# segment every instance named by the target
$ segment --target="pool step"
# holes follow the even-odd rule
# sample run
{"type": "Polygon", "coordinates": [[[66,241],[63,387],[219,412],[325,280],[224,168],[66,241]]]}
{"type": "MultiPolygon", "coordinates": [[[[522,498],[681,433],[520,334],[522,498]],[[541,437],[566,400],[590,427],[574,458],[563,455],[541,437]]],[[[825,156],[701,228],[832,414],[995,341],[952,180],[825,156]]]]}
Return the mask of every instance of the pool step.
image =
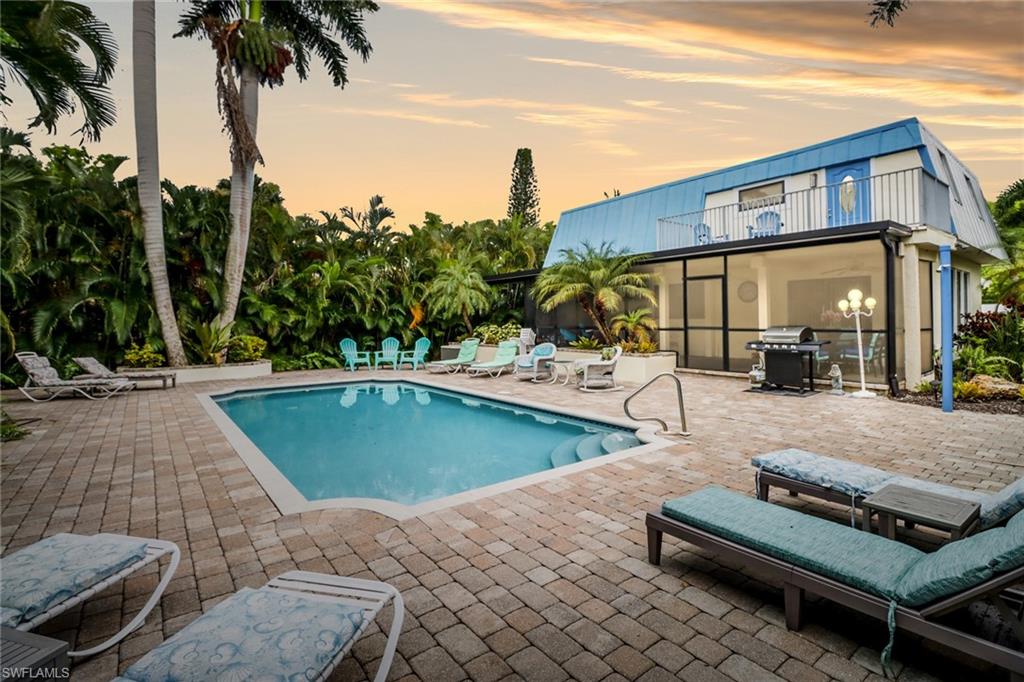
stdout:
{"type": "Polygon", "coordinates": [[[596,434],[589,434],[579,441],[576,447],[576,457],[581,461],[601,456],[607,454],[602,445],[603,440],[607,434],[602,433],[596,434]]]}
{"type": "Polygon", "coordinates": [[[620,432],[614,432],[606,435],[602,440],[602,447],[606,453],[612,453],[637,446],[641,443],[635,436],[620,432]]]}
{"type": "Polygon", "coordinates": [[[578,461],[576,453],[576,447],[583,439],[588,438],[591,434],[583,434],[567,440],[555,447],[550,454],[552,468],[575,463],[578,461]]]}

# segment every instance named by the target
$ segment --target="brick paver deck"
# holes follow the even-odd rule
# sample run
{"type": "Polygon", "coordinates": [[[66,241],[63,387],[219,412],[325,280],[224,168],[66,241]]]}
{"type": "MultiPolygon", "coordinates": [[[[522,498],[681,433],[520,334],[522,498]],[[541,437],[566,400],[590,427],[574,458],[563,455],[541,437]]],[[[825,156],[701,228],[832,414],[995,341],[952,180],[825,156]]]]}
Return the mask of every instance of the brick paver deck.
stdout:
{"type": "MultiPolygon", "coordinates": [[[[790,445],[967,488],[993,491],[1024,474],[1024,420],[1014,416],[954,413],[886,401],[854,401],[821,394],[806,398],[751,395],[734,379],[683,375],[691,437],[660,453],[644,455],[402,522],[365,511],[327,511],[283,517],[198,403],[194,394],[253,382],[184,385],[172,390],[142,390],[109,401],[59,400],[42,406],[6,399],[4,408],[14,417],[39,417],[30,437],[2,448],[2,544],[5,553],[56,532],[113,532],[168,539],[181,545],[183,562],[161,603],[142,628],[111,651],[75,666],[73,680],[108,679],[232,592],[295,568],[386,580],[402,590],[409,611],[390,678],[414,680],[736,680],[880,680],[879,651],[887,636],[883,625],[826,603],[810,609],[805,628],[796,634],[784,629],[780,591],[695,548],[667,538],[663,567],[647,564],[643,514],[665,500],[713,482],[753,494],[750,455],[790,445]]],[[[41,629],[83,647],[112,635],[136,611],[158,579],[155,569],[134,577],[41,629]]],[[[454,388],[461,385],[619,416],[625,393],[585,394],[572,388],[457,376],[435,379],[454,388]]],[[[990,673],[982,663],[957,661],[946,652],[901,634],[896,650],[902,680],[973,677],[990,673]]],[[[375,626],[339,667],[335,680],[360,680],[373,675],[386,638],[375,626]]],[[[668,385],[637,400],[637,410],[672,415],[668,385]]],[[[844,520],[843,508],[774,494],[773,500],[844,520]]],[[[349,376],[341,372],[277,375],[272,381],[349,376]]],[[[389,624],[390,609],[377,624],[389,624]]]]}

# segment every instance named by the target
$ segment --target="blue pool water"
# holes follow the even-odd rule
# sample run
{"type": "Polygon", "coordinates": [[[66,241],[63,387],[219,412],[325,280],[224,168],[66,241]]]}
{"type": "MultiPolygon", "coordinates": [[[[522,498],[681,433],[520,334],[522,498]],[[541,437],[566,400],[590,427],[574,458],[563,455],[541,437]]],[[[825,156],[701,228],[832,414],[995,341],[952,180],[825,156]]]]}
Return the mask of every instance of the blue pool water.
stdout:
{"type": "Polygon", "coordinates": [[[348,497],[376,498],[411,505],[596,457],[640,444],[632,431],[608,425],[403,382],[368,382],[364,383],[237,393],[215,399],[217,404],[308,501],[348,497]]]}

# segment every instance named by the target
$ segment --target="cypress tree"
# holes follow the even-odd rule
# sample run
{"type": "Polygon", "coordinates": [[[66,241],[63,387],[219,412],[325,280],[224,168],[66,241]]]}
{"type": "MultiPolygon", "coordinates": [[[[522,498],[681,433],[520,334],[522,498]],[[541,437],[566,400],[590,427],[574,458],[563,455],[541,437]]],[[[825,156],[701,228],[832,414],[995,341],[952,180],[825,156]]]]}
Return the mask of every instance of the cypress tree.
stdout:
{"type": "Polygon", "coordinates": [[[521,148],[517,150],[513,170],[508,206],[508,215],[510,219],[520,215],[524,226],[535,227],[539,224],[539,196],[531,149],[527,148],[521,148]]]}

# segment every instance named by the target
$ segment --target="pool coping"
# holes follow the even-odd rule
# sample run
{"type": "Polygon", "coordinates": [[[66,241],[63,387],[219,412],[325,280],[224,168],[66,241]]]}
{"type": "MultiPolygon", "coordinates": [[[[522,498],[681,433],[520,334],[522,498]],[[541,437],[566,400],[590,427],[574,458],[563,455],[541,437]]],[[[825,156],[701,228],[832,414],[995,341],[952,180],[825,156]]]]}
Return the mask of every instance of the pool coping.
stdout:
{"type": "Polygon", "coordinates": [[[585,410],[561,407],[535,401],[531,404],[520,399],[462,387],[453,388],[445,384],[408,376],[390,378],[373,375],[359,377],[272,383],[238,387],[196,394],[197,399],[278,509],[284,515],[327,510],[358,509],[371,511],[401,521],[559,478],[643,454],[661,450],[678,443],[659,435],[654,425],[623,418],[610,417],[585,410]],[[369,382],[413,384],[511,405],[530,410],[542,410],[570,418],[592,421],[633,430],[641,445],[574,463],[492,484],[412,505],[374,498],[348,497],[308,500],[249,438],[216,402],[215,398],[240,393],[336,385],[361,384],[369,382]]]}

